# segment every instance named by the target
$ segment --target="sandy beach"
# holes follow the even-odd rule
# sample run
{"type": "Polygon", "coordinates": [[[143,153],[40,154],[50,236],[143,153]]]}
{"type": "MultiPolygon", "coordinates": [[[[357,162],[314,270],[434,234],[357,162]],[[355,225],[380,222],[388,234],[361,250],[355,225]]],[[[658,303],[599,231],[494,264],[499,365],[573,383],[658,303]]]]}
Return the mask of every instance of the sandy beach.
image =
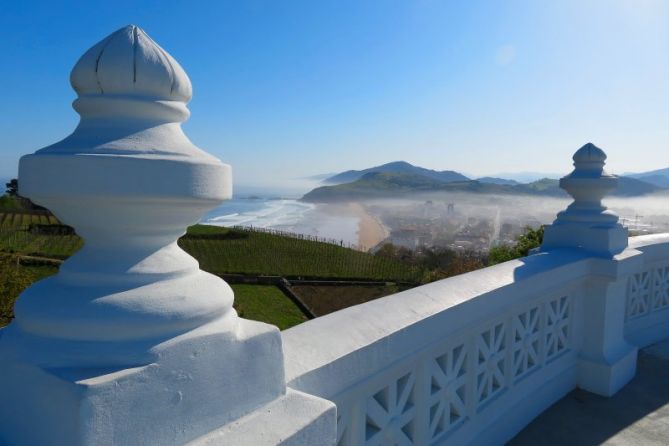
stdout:
{"type": "Polygon", "coordinates": [[[349,203],[348,208],[359,218],[358,231],[358,244],[361,250],[366,251],[374,247],[389,236],[389,231],[381,222],[378,218],[370,214],[362,204],[358,203],[349,203]]]}
{"type": "Polygon", "coordinates": [[[357,250],[366,251],[372,248],[389,236],[389,231],[375,216],[371,215],[361,203],[353,202],[340,204],[318,204],[315,213],[309,215],[308,221],[314,220],[315,215],[319,214],[327,217],[317,219],[321,230],[319,235],[334,238],[341,238],[346,241],[350,241],[351,245],[357,245],[357,250]],[[357,240],[351,240],[352,236],[357,238],[357,240]],[[356,226],[350,227],[351,222],[356,226]]]}

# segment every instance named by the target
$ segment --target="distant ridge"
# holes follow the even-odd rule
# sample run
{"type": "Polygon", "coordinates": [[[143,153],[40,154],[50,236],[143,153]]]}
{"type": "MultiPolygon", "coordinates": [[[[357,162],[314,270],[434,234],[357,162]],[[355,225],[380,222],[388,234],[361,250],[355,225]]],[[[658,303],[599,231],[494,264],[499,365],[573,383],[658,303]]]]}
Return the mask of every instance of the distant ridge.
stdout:
{"type": "MultiPolygon", "coordinates": [[[[463,192],[489,194],[506,194],[563,197],[567,198],[566,192],[559,188],[559,180],[547,178],[538,180],[528,184],[499,184],[474,180],[452,181],[441,181],[425,175],[399,172],[368,172],[356,180],[348,183],[318,187],[303,196],[302,200],[310,202],[337,202],[384,198],[394,198],[436,192],[463,192]]],[[[667,189],[629,177],[620,177],[618,187],[611,195],[628,197],[645,195],[667,189]]]]}
{"type": "Polygon", "coordinates": [[[515,181],[521,184],[526,184],[546,178],[557,179],[562,177],[568,173],[567,171],[561,173],[557,173],[525,171],[518,172],[510,172],[496,173],[486,176],[488,178],[495,178],[511,180],[515,181]]]}
{"type": "Polygon", "coordinates": [[[320,174],[303,177],[301,177],[298,179],[317,181],[323,181],[337,174],[333,173],[327,173],[325,174],[320,174]]]}
{"type": "Polygon", "coordinates": [[[468,181],[469,178],[455,171],[440,171],[432,170],[416,166],[404,161],[396,161],[362,170],[351,170],[340,173],[325,179],[322,183],[329,184],[340,184],[353,182],[361,178],[366,174],[371,173],[397,173],[419,175],[442,182],[468,181]]]}
{"type": "Polygon", "coordinates": [[[632,178],[644,181],[655,185],[660,187],[669,188],[669,168],[665,168],[641,173],[631,174],[627,174],[626,177],[632,178]]]}
{"type": "Polygon", "coordinates": [[[502,185],[517,185],[522,183],[512,179],[499,178],[495,177],[480,177],[482,178],[477,178],[476,181],[478,181],[482,183],[497,184],[502,185]]]}

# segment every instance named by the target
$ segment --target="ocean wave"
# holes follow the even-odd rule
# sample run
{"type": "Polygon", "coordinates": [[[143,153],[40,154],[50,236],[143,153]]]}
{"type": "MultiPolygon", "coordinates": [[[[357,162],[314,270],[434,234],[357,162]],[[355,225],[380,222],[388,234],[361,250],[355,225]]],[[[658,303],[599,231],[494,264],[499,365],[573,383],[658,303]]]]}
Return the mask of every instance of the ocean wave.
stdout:
{"type": "Polygon", "coordinates": [[[211,212],[203,219],[203,223],[221,226],[249,226],[265,228],[293,225],[301,221],[306,213],[315,208],[314,204],[304,203],[294,200],[281,199],[277,200],[237,199],[225,204],[211,212]]]}

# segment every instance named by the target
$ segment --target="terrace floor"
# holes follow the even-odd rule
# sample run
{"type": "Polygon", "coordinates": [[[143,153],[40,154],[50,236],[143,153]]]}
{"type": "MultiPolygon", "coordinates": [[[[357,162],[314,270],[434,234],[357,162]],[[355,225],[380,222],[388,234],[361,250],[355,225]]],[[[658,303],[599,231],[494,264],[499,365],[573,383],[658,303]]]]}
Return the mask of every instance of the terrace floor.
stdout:
{"type": "Polygon", "coordinates": [[[605,444],[612,445],[669,445],[669,339],[639,351],[637,374],[631,382],[614,396],[610,398],[601,397],[579,389],[573,391],[543,413],[515,437],[509,444],[513,446],[538,445],[567,445],[572,446],[605,444]]]}

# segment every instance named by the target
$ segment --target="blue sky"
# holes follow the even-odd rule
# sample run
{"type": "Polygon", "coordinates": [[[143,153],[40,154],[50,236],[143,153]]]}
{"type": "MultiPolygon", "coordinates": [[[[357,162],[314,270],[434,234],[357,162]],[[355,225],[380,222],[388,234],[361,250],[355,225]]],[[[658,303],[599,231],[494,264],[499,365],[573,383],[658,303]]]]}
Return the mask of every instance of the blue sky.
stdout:
{"type": "Polygon", "coordinates": [[[403,160],[434,169],[452,169],[476,176],[506,171],[567,172],[573,151],[589,140],[607,150],[611,172],[642,171],[669,166],[669,0],[559,1],[407,1],[112,1],[99,2],[5,1],[0,16],[1,79],[3,86],[3,118],[0,122],[0,177],[15,176],[18,157],[61,139],[72,131],[78,118],[70,105],[75,96],[68,83],[70,69],[85,50],[108,34],[130,22],[140,26],[179,61],[191,78],[194,88],[190,119],[183,127],[194,142],[232,165],[237,185],[282,185],[294,178],[403,160]]]}

